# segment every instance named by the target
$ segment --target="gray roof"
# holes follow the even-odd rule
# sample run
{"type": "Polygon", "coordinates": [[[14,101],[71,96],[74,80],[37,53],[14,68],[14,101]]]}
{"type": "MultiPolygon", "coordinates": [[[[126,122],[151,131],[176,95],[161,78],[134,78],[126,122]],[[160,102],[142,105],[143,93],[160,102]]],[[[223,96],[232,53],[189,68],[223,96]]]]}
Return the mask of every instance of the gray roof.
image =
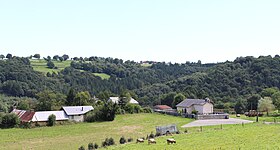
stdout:
{"type": "Polygon", "coordinates": [[[61,108],[65,111],[65,113],[68,115],[81,115],[86,113],[94,109],[92,106],[65,106],[61,108]]]}
{"type": "Polygon", "coordinates": [[[184,100],[180,103],[175,106],[178,107],[191,107],[193,105],[203,105],[207,103],[211,103],[209,99],[186,99],[184,100]]]}
{"type": "Polygon", "coordinates": [[[40,121],[48,121],[48,117],[53,114],[56,116],[56,120],[58,121],[59,120],[67,120],[69,119],[67,115],[66,115],[64,111],[38,111],[40,112],[35,112],[35,113],[32,119],[33,122],[40,121]]]}

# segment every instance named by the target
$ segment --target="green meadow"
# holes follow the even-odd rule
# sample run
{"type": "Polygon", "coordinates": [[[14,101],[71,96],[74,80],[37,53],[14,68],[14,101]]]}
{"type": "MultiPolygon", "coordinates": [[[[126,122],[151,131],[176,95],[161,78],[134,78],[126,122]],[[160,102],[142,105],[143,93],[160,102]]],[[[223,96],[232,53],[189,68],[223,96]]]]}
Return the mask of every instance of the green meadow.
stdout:
{"type": "Polygon", "coordinates": [[[103,140],[108,137],[108,138],[113,137],[117,144],[121,136],[132,137],[134,140],[139,137],[145,137],[152,132],[155,133],[155,127],[161,125],[175,124],[179,127],[193,120],[184,118],[158,114],[127,114],[125,115],[118,115],[114,121],[110,122],[81,123],[67,125],[62,125],[51,127],[41,127],[29,129],[22,129],[18,128],[8,129],[0,129],[0,149],[55,149],[53,150],[62,149],[72,149],[76,150],[82,145],[87,146],[88,143],[92,142],[96,142],[100,147],[103,140]]]}
{"type": "Polygon", "coordinates": [[[268,125],[260,123],[251,123],[253,124],[237,125],[224,125],[221,130],[221,126],[204,127],[201,133],[200,128],[192,128],[188,130],[188,133],[170,136],[164,136],[156,138],[157,144],[148,144],[146,140],[145,143],[134,143],[107,147],[111,150],[143,150],[141,149],[150,150],[205,150],[252,150],[275,149],[280,149],[280,141],[279,143],[280,135],[280,125],[278,124],[268,125]],[[172,144],[168,145],[166,141],[168,138],[172,138],[176,140],[176,144],[172,144]]]}

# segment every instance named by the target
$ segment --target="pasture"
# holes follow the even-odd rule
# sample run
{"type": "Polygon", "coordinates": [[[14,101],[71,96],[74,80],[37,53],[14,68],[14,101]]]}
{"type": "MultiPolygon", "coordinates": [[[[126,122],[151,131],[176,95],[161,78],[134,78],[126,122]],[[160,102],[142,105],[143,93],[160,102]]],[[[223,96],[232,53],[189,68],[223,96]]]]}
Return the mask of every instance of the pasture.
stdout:
{"type": "Polygon", "coordinates": [[[260,123],[251,123],[253,124],[237,125],[224,125],[221,130],[220,126],[203,127],[202,133],[198,127],[188,129],[188,133],[170,136],[164,136],[156,138],[157,144],[148,145],[147,140],[143,143],[135,143],[108,147],[108,149],[113,150],[119,150],[117,149],[126,150],[143,150],[141,149],[150,150],[160,149],[171,150],[175,149],[178,150],[188,149],[193,150],[208,150],[223,149],[221,150],[230,149],[239,149],[243,150],[250,149],[280,149],[280,145],[279,141],[280,137],[280,131],[279,133],[280,126],[279,124],[267,125],[260,123]],[[169,138],[173,138],[176,140],[176,144],[172,144],[168,145],[166,140],[169,138]]]}
{"type": "Polygon", "coordinates": [[[56,73],[64,69],[65,68],[70,66],[71,62],[71,60],[63,61],[62,62],[58,61],[53,61],[53,62],[57,68],[58,69],[51,69],[47,67],[47,61],[46,61],[42,59],[39,60],[35,59],[30,59],[30,62],[32,66],[35,71],[41,72],[45,74],[47,74],[47,72],[53,73],[51,72],[56,72],[56,73]]]}
{"type": "Polygon", "coordinates": [[[96,142],[100,146],[102,141],[106,138],[114,137],[117,144],[121,136],[125,136],[126,138],[131,137],[135,140],[138,137],[145,137],[152,132],[155,133],[155,126],[171,124],[177,124],[180,130],[181,128],[179,127],[193,120],[184,118],[158,114],[127,114],[125,115],[118,115],[114,121],[109,122],[82,123],[67,125],[63,125],[51,127],[42,127],[30,129],[22,129],[18,128],[10,129],[0,129],[0,149],[67,149],[78,149],[82,145],[87,146],[88,143],[92,142],[96,142]]]}

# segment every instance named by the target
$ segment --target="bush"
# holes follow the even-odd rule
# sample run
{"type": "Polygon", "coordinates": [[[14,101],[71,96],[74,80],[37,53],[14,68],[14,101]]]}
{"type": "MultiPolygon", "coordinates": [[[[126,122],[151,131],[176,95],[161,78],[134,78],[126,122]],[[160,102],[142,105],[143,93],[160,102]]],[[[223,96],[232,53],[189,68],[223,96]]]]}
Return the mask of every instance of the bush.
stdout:
{"type": "Polygon", "coordinates": [[[18,116],[16,114],[12,113],[7,113],[9,114],[5,114],[2,118],[1,126],[5,128],[11,128],[16,127],[20,124],[20,120],[18,116]]]}
{"type": "Polygon", "coordinates": [[[194,110],[193,109],[192,114],[193,114],[197,115],[198,111],[194,110]]]}
{"type": "Polygon", "coordinates": [[[82,146],[77,150],[85,150],[85,148],[86,147],[82,146]]]}
{"type": "Polygon", "coordinates": [[[98,147],[99,147],[97,143],[94,144],[94,149],[98,149],[98,147]]]}
{"type": "Polygon", "coordinates": [[[94,147],[93,143],[89,143],[88,146],[88,150],[93,150],[94,148],[94,147]]]}
{"type": "Polygon", "coordinates": [[[108,138],[110,139],[106,138],[105,141],[102,142],[102,146],[104,147],[114,145],[115,143],[113,138],[108,138]]]}
{"type": "Polygon", "coordinates": [[[133,140],[133,138],[128,138],[127,142],[132,142],[133,140]]]}
{"type": "Polygon", "coordinates": [[[51,114],[48,118],[48,120],[47,125],[50,126],[54,126],[56,122],[56,116],[53,114],[51,114]]]}
{"type": "Polygon", "coordinates": [[[144,109],[143,107],[143,112],[146,113],[152,113],[152,109],[149,107],[145,107],[144,109]]]}
{"type": "Polygon", "coordinates": [[[151,131],[151,135],[150,133],[149,138],[155,138],[155,136],[151,131]]]}
{"type": "Polygon", "coordinates": [[[48,61],[47,64],[48,68],[52,69],[56,66],[55,65],[52,61],[48,61]]]}
{"type": "Polygon", "coordinates": [[[111,137],[109,140],[109,147],[111,145],[115,145],[114,139],[111,137]]]}
{"type": "Polygon", "coordinates": [[[126,143],[126,139],[122,136],[119,141],[120,144],[125,144],[126,143]]]}

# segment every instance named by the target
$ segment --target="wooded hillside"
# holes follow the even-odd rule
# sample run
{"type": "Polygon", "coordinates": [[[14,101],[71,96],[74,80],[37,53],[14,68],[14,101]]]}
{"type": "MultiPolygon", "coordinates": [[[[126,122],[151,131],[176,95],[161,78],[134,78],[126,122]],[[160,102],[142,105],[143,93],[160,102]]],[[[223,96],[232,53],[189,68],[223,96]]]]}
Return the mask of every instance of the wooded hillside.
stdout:
{"type": "MultiPolygon", "coordinates": [[[[275,87],[280,88],[280,58],[278,55],[274,57],[268,56],[261,56],[257,58],[251,57],[241,57],[237,58],[232,62],[228,62],[213,64],[201,64],[201,62],[193,63],[188,62],[181,64],[176,63],[154,62],[151,65],[145,66],[133,61],[125,61],[118,59],[97,57],[81,58],[74,57],[70,66],[56,72],[50,72],[46,74],[34,70],[30,62],[29,58],[11,57],[8,59],[0,60],[0,93],[8,96],[36,98],[36,94],[44,90],[49,90],[66,95],[71,88],[77,91],[88,91],[93,96],[104,97],[104,94],[108,96],[116,95],[120,95],[122,91],[129,90],[136,99],[137,97],[141,105],[152,105],[165,102],[169,105],[168,96],[180,93],[189,98],[203,98],[208,97],[214,101],[216,105],[228,103],[232,108],[238,99],[246,99],[251,96],[259,93],[264,89],[270,87],[275,87]],[[110,78],[103,79],[95,74],[97,73],[106,74],[110,78]]],[[[55,60],[48,58],[43,61],[64,61],[62,60],[55,60]]]]}

